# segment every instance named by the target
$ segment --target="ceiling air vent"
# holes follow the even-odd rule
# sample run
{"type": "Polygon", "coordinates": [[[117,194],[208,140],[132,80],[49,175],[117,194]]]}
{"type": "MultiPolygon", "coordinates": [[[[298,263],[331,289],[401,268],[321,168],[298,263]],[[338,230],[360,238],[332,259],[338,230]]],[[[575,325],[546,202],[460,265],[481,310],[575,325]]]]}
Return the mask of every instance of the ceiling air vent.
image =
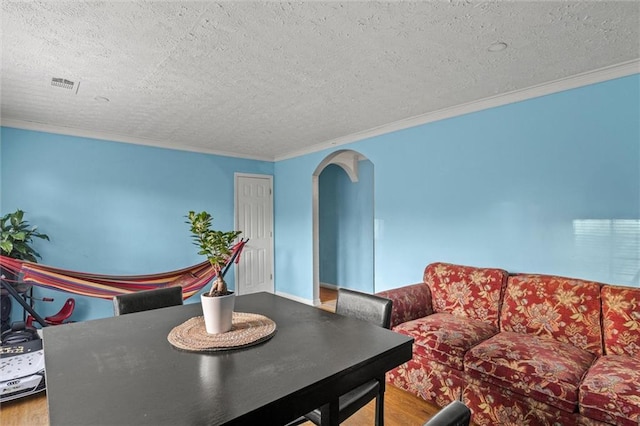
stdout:
{"type": "Polygon", "coordinates": [[[72,81],[67,80],[62,78],[52,78],[51,83],[52,86],[59,87],[67,89],[73,89],[75,83],[72,81]]]}

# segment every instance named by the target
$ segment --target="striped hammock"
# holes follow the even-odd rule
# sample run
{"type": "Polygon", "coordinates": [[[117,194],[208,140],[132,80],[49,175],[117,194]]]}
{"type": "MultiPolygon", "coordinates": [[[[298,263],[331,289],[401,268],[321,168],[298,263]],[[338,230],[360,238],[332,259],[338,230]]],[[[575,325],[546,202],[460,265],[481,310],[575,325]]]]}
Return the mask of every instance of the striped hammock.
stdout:
{"type": "MultiPolygon", "coordinates": [[[[199,291],[217,275],[208,261],[182,269],[163,273],[143,275],[119,276],[87,273],[56,268],[27,261],[19,260],[0,255],[0,267],[16,276],[23,275],[19,283],[68,292],[85,296],[109,299],[116,295],[131,293],[165,287],[181,286],[183,290],[183,299],[186,299],[199,291]]],[[[240,259],[240,253],[248,240],[242,240],[234,246],[226,266],[221,273],[223,277],[233,262],[238,263],[240,259]]],[[[5,278],[8,282],[17,284],[18,282],[5,278]]]]}

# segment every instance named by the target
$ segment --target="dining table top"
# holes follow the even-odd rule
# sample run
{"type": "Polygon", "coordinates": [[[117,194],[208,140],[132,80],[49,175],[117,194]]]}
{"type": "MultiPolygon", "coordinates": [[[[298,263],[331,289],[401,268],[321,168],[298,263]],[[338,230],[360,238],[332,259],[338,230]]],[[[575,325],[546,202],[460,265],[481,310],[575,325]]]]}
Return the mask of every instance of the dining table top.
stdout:
{"type": "Polygon", "coordinates": [[[412,338],[355,319],[345,317],[270,293],[257,293],[236,297],[235,311],[265,315],[276,323],[276,333],[268,340],[246,348],[214,352],[191,352],[177,349],[168,342],[167,336],[175,327],[194,317],[202,315],[201,304],[194,303],[113,317],[44,328],[43,336],[50,425],[205,424],[284,424],[314,409],[333,401],[349,390],[411,359],[412,338]]]}

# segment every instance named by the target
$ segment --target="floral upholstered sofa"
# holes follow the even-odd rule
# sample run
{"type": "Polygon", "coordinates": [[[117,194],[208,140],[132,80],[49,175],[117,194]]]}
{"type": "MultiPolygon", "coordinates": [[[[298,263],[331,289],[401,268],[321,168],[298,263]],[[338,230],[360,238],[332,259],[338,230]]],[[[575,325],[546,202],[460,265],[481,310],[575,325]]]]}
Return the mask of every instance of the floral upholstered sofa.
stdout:
{"type": "Polygon", "coordinates": [[[436,263],[426,266],[423,282],[378,293],[393,300],[392,329],[414,338],[413,359],[388,373],[388,382],[443,407],[453,400],[463,400],[472,410],[474,423],[480,425],[640,425],[640,288],[613,286],[585,280],[538,274],[510,274],[500,269],[436,263]]]}

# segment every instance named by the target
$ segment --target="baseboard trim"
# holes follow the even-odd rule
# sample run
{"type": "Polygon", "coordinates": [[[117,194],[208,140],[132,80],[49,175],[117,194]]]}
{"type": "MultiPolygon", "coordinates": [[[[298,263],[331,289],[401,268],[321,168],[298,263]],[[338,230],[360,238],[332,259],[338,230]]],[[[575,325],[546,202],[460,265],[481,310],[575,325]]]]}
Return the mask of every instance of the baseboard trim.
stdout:
{"type": "Polygon", "coordinates": [[[319,299],[315,300],[308,299],[293,295],[283,292],[277,291],[274,293],[278,296],[284,297],[301,303],[313,306],[318,306],[320,305],[320,301],[319,299]]]}
{"type": "Polygon", "coordinates": [[[322,282],[318,284],[320,285],[318,286],[333,290],[338,290],[339,286],[338,286],[334,284],[324,283],[322,282]]]}

